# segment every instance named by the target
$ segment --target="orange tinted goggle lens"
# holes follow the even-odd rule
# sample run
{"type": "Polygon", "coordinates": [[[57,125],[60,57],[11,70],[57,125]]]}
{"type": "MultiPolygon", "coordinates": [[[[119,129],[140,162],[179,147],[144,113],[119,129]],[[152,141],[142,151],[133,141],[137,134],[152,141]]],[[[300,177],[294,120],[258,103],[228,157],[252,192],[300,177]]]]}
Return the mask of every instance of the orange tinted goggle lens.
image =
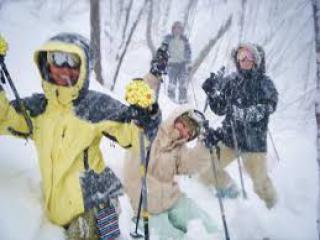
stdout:
{"type": "Polygon", "coordinates": [[[247,49],[240,49],[237,54],[237,61],[244,61],[246,58],[248,61],[252,61],[252,62],[254,61],[254,57],[251,51],[247,49]]]}

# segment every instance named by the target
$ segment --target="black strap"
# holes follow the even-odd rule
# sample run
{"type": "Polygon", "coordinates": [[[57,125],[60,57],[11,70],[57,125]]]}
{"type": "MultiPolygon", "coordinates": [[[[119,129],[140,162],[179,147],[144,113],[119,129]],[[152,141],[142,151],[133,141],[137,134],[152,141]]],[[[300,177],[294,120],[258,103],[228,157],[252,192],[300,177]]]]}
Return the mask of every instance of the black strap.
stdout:
{"type": "Polygon", "coordinates": [[[220,146],[217,145],[216,148],[216,152],[219,163],[221,159],[221,151],[220,146]]]}
{"type": "Polygon", "coordinates": [[[88,148],[86,148],[83,153],[83,155],[84,167],[86,171],[89,170],[88,154],[88,148]]]}

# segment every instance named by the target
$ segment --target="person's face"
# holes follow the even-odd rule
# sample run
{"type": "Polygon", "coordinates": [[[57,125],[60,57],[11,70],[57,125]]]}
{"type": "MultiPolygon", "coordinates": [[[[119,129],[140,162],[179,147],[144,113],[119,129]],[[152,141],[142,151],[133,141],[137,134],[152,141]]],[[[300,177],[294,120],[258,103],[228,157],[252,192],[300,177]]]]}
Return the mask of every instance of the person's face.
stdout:
{"type": "Polygon", "coordinates": [[[178,36],[182,35],[183,31],[183,28],[181,26],[177,25],[178,26],[174,26],[173,29],[173,34],[174,36],[178,36]]]}
{"type": "Polygon", "coordinates": [[[255,63],[255,61],[254,56],[250,50],[245,48],[240,48],[242,49],[239,49],[236,57],[241,69],[246,70],[250,70],[254,67],[255,63]]]}
{"type": "Polygon", "coordinates": [[[181,120],[177,120],[174,124],[174,128],[177,130],[178,130],[180,138],[179,136],[179,138],[182,139],[188,140],[192,137],[192,133],[185,123],[185,122],[181,120]]]}
{"type": "Polygon", "coordinates": [[[80,58],[76,55],[75,54],[58,51],[54,51],[56,52],[48,52],[47,57],[49,65],[49,71],[51,76],[51,80],[57,85],[62,86],[71,86],[75,85],[79,77],[80,71],[80,58]]]}
{"type": "Polygon", "coordinates": [[[53,64],[50,64],[49,66],[49,70],[51,74],[51,78],[54,83],[59,86],[71,86],[75,85],[79,77],[80,70],[78,69],[80,68],[71,68],[66,66],[62,67],[58,67],[53,64]]]}

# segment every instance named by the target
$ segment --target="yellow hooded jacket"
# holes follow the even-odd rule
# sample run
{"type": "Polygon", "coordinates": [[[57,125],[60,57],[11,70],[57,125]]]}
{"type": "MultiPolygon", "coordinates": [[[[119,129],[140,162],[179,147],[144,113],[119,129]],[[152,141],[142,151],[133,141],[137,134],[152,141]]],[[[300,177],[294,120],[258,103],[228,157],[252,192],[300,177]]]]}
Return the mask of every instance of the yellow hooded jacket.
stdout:
{"type": "MultiPolygon", "coordinates": [[[[102,136],[110,138],[124,147],[130,147],[133,141],[132,134],[139,130],[126,115],[127,106],[104,94],[88,90],[89,80],[89,64],[90,55],[89,46],[85,38],[75,34],[63,33],[52,38],[41,48],[35,52],[34,58],[42,77],[42,86],[45,94],[35,94],[23,100],[33,125],[33,134],[29,137],[35,142],[42,178],[42,186],[45,198],[45,209],[50,220],[59,225],[66,225],[75,217],[84,212],[81,188],[79,181],[79,174],[84,171],[83,156],[84,150],[88,148],[88,156],[90,167],[100,173],[105,167],[99,146],[102,136]],[[78,54],[81,60],[80,75],[76,85],[69,87],[57,86],[50,82],[50,75],[47,69],[46,52],[58,50],[78,54]]],[[[27,132],[28,128],[16,101],[8,102],[3,91],[0,91],[0,134],[5,135],[11,134],[7,127],[11,127],[17,131],[27,132]]]]}

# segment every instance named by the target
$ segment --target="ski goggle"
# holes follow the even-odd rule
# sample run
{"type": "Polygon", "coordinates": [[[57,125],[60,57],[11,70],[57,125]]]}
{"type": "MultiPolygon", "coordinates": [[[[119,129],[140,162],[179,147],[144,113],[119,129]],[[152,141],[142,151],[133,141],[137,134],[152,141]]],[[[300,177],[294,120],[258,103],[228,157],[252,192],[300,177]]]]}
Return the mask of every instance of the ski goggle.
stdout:
{"type": "Polygon", "coordinates": [[[76,55],[76,54],[59,51],[54,51],[52,52],[48,52],[47,55],[47,59],[48,63],[55,65],[57,67],[62,67],[77,68],[79,67],[81,62],[79,56],[76,55]]]}
{"type": "Polygon", "coordinates": [[[253,54],[249,49],[245,48],[240,48],[238,51],[236,56],[237,62],[242,62],[246,60],[253,62],[255,61],[255,58],[253,54]]]}

